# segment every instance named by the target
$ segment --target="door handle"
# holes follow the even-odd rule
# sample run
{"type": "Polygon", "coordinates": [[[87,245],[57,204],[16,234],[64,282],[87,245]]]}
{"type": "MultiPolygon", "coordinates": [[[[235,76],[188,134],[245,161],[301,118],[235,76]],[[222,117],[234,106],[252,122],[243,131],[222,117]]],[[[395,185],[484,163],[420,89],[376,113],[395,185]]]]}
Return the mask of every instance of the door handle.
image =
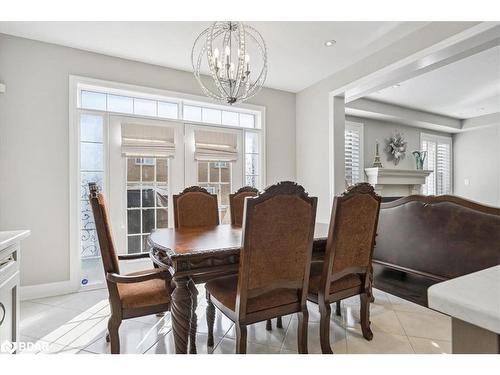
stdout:
{"type": "Polygon", "coordinates": [[[1,314],[0,323],[0,327],[4,321],[6,315],[6,311],[3,303],[0,302],[0,309],[2,310],[1,314]]]}

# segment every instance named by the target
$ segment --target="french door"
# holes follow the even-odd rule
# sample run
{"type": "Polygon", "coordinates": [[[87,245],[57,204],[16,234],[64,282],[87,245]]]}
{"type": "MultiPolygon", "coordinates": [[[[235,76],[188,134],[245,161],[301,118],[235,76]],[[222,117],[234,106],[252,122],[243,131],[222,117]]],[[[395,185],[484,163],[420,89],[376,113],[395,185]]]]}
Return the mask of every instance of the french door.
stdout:
{"type": "Polygon", "coordinates": [[[110,115],[109,124],[109,209],[117,248],[123,253],[135,253],[147,251],[146,244],[147,237],[154,229],[173,226],[172,194],[184,188],[184,172],[183,127],[180,123],[134,117],[110,115]],[[145,155],[125,155],[122,151],[122,127],[130,123],[135,126],[160,127],[173,129],[175,141],[175,153],[170,157],[152,157],[145,155]]]}

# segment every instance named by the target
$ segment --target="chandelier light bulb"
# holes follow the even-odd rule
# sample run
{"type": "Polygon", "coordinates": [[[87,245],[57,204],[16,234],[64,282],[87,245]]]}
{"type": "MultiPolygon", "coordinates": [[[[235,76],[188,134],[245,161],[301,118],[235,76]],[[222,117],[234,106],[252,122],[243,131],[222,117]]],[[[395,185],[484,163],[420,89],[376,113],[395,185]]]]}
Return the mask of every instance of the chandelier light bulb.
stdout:
{"type": "Polygon", "coordinates": [[[205,95],[217,101],[232,104],[242,102],[256,95],[263,85],[267,75],[267,50],[264,40],[257,30],[250,26],[240,22],[226,21],[217,21],[201,33],[195,41],[192,51],[191,57],[194,74],[205,95]],[[253,70],[251,75],[249,65],[250,57],[247,51],[252,51],[253,70]],[[208,73],[212,80],[201,79],[201,75],[208,73]]]}

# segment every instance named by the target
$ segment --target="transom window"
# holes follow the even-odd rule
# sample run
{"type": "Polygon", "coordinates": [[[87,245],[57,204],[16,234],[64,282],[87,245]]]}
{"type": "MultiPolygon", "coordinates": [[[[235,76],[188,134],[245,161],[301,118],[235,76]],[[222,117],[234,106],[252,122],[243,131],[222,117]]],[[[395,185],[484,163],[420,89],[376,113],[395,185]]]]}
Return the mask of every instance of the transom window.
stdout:
{"type": "Polygon", "coordinates": [[[246,128],[260,128],[259,119],[255,111],[251,111],[239,109],[232,111],[200,103],[171,98],[145,97],[137,97],[128,92],[123,91],[122,95],[119,90],[106,91],[106,88],[97,88],[81,88],[79,91],[79,107],[83,109],[103,111],[115,113],[139,115],[153,117],[171,119],[182,119],[187,121],[226,126],[246,128]]]}

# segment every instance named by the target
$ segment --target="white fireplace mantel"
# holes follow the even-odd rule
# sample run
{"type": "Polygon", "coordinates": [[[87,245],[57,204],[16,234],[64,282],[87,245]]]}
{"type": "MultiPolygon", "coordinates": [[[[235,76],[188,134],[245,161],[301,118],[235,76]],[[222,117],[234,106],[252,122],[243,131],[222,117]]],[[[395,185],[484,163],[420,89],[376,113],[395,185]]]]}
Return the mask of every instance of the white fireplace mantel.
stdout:
{"type": "Polygon", "coordinates": [[[365,172],[368,178],[368,182],[374,186],[376,191],[383,196],[403,196],[411,194],[421,194],[421,185],[425,184],[426,177],[432,173],[432,170],[414,170],[400,169],[378,168],[365,168],[365,172]]]}

